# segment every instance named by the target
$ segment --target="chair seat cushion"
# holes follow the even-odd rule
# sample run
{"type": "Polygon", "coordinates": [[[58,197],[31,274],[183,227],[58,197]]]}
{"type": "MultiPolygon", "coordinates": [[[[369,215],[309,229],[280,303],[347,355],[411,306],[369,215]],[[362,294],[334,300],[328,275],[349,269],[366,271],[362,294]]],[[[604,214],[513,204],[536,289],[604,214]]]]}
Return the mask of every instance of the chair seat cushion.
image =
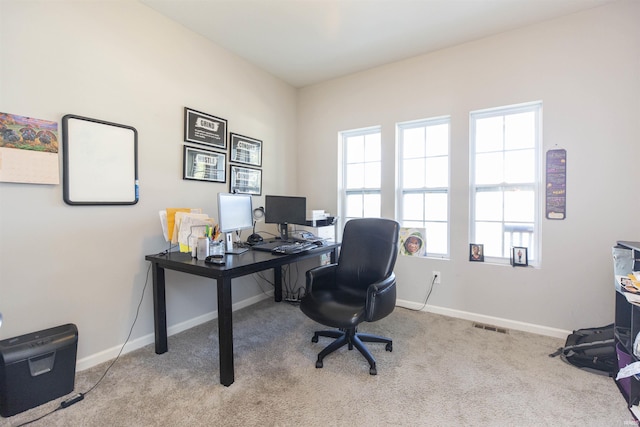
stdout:
{"type": "Polygon", "coordinates": [[[355,327],[365,319],[365,309],[366,293],[363,295],[354,294],[353,291],[347,292],[334,289],[332,290],[315,290],[310,294],[306,295],[301,301],[300,308],[303,313],[313,320],[327,326],[337,328],[350,328],[355,327]]]}

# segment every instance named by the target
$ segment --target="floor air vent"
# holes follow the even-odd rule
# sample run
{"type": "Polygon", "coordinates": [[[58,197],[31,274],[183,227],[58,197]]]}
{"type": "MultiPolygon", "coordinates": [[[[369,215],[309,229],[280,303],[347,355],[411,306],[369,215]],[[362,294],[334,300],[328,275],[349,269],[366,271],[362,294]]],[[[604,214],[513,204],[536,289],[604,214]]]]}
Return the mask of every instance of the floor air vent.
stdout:
{"type": "Polygon", "coordinates": [[[478,323],[474,323],[473,325],[475,328],[482,329],[495,332],[506,334],[509,333],[507,329],[491,325],[478,323]]]}

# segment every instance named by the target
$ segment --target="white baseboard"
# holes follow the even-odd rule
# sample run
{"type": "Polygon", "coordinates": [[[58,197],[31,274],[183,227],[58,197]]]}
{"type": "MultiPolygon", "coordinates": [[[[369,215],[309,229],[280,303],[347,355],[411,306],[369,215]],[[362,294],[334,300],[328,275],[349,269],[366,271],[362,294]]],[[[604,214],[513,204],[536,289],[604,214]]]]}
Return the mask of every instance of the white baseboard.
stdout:
{"type": "Polygon", "coordinates": [[[441,307],[431,305],[427,305],[422,309],[423,304],[404,300],[398,300],[395,305],[416,310],[420,310],[436,314],[487,324],[504,328],[533,333],[546,336],[565,339],[572,332],[564,330],[533,324],[495,317],[441,307]]]}
{"type": "MultiPolygon", "coordinates": [[[[422,308],[422,304],[404,300],[398,300],[396,305],[416,310],[420,310],[452,317],[488,324],[495,326],[559,338],[565,338],[572,332],[569,331],[495,317],[429,305],[422,308]]],[[[123,349],[121,344],[78,360],[76,364],[76,371],[82,371],[113,359],[118,356],[120,351],[125,354],[155,342],[154,334],[150,333],[126,343],[123,349]]],[[[169,327],[167,333],[171,336],[201,324],[217,318],[218,314],[216,310],[169,327]]],[[[272,296],[272,293],[262,294],[241,301],[233,305],[233,311],[247,307],[272,296]]]]}
{"type": "MultiPolygon", "coordinates": [[[[122,349],[122,355],[138,349],[155,342],[154,332],[125,343],[124,348],[121,344],[78,360],[76,364],[76,370],[79,371],[85,370],[104,362],[114,359],[122,349]]],[[[171,336],[201,324],[217,318],[218,314],[216,310],[174,325],[167,328],[167,335],[171,336]]],[[[273,292],[271,291],[244,300],[232,305],[232,310],[236,311],[254,304],[262,300],[273,297],[273,292]]]]}

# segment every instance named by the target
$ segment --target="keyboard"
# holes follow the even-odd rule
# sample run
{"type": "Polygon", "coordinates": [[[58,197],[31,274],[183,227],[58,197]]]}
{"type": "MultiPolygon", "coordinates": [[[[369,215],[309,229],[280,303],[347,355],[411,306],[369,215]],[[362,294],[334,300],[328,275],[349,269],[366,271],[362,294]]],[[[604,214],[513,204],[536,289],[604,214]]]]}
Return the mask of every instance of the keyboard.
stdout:
{"type": "Polygon", "coordinates": [[[273,248],[271,252],[274,254],[278,254],[285,255],[301,253],[317,247],[317,245],[313,243],[309,242],[296,242],[294,243],[289,243],[280,245],[273,248]]]}

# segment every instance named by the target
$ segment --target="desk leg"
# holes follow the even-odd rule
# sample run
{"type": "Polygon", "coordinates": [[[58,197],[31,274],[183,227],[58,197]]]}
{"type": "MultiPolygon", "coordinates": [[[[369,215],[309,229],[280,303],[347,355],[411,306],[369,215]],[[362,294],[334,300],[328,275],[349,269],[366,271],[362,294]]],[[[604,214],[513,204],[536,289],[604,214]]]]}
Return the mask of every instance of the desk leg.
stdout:
{"type": "Polygon", "coordinates": [[[167,331],[166,308],[165,281],[165,273],[164,268],[160,267],[157,263],[152,263],[153,291],[154,315],[155,347],[156,354],[161,354],[168,351],[167,331]]]}
{"type": "Polygon", "coordinates": [[[226,277],[217,279],[218,317],[219,341],[220,377],[220,382],[225,386],[230,386],[234,381],[233,338],[231,284],[231,278],[226,277]]]}
{"type": "Polygon", "coordinates": [[[279,267],[274,267],[273,272],[274,270],[274,301],[277,302],[281,302],[282,300],[282,270],[281,266],[277,266],[279,267]]]}

